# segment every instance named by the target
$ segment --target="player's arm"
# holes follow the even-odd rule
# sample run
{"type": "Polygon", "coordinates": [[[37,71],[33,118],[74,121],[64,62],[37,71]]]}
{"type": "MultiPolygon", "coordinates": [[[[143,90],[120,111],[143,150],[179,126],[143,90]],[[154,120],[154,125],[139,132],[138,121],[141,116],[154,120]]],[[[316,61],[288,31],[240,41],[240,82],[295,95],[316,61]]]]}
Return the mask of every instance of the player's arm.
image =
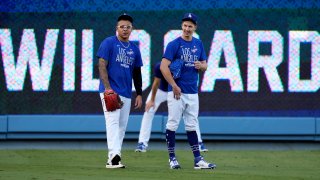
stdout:
{"type": "Polygon", "coordinates": [[[166,80],[172,87],[177,86],[176,82],[174,80],[170,71],[169,66],[171,63],[171,61],[167,60],[169,59],[163,58],[161,62],[160,69],[162,74],[166,80]]]}
{"type": "Polygon", "coordinates": [[[160,68],[161,72],[168,83],[172,86],[173,90],[174,96],[176,99],[180,99],[181,94],[181,90],[178,86],[174,80],[170,71],[169,66],[171,63],[172,62],[165,58],[163,58],[161,62],[160,68]]]}
{"type": "Polygon", "coordinates": [[[154,77],[153,85],[152,86],[152,90],[151,99],[154,103],[155,100],[155,97],[160,84],[161,79],[156,77],[154,77]]]}
{"type": "Polygon", "coordinates": [[[196,69],[198,69],[198,70],[203,72],[207,70],[207,65],[206,60],[202,61],[195,61],[194,64],[196,69]]]}
{"type": "Polygon", "coordinates": [[[111,89],[110,84],[108,78],[107,68],[106,67],[108,63],[109,62],[103,59],[104,58],[99,58],[98,66],[99,72],[99,76],[106,90],[107,89],[111,89]]]}
{"type": "Polygon", "coordinates": [[[152,85],[151,94],[151,98],[146,104],[145,111],[150,111],[148,110],[152,107],[154,107],[154,105],[156,94],[160,84],[161,79],[157,77],[154,77],[154,80],[152,85]]]}
{"type": "Polygon", "coordinates": [[[141,67],[135,67],[133,70],[133,79],[136,92],[137,96],[135,100],[135,109],[140,108],[141,108],[142,104],[142,82],[141,67]]]}

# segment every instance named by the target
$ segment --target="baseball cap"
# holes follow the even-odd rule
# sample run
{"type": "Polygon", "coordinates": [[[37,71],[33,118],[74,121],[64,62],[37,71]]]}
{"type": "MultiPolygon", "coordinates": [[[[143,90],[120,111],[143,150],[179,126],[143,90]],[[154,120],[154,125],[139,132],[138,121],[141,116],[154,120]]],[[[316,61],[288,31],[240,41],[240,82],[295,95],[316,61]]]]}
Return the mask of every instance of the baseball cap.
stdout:
{"type": "Polygon", "coordinates": [[[182,21],[192,21],[196,26],[197,24],[197,16],[195,14],[191,13],[187,13],[185,14],[184,15],[182,21]]]}
{"type": "Polygon", "coordinates": [[[125,13],[121,14],[118,18],[117,21],[123,20],[127,20],[131,22],[132,23],[133,23],[133,19],[129,14],[125,13]]]}

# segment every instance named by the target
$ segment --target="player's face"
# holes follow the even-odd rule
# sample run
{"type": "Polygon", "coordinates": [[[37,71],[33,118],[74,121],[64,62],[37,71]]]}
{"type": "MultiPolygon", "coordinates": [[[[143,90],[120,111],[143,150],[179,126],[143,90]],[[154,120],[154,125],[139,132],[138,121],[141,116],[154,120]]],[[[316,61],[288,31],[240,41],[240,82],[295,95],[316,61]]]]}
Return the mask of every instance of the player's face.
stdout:
{"type": "Polygon", "coordinates": [[[192,22],[190,21],[184,21],[183,20],[182,25],[183,36],[189,39],[190,38],[191,38],[196,29],[197,26],[192,22]]]}
{"type": "Polygon", "coordinates": [[[119,38],[121,39],[119,40],[128,40],[130,35],[132,31],[132,29],[133,27],[131,22],[127,20],[120,20],[117,24],[116,30],[119,38]]]}

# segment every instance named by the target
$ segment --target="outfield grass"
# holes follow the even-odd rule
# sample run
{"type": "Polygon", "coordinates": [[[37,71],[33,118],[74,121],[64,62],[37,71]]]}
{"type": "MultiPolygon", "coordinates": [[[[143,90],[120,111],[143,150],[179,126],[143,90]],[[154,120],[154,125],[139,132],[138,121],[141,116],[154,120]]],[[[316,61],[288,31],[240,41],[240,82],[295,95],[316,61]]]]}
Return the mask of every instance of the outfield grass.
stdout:
{"type": "Polygon", "coordinates": [[[246,179],[244,180],[252,179],[256,180],[263,179],[279,179],[283,180],[306,179],[319,179],[320,175],[320,151],[251,151],[247,150],[239,151],[210,151],[204,154],[207,161],[214,161],[218,166],[216,170],[193,170],[193,158],[190,151],[178,151],[176,153],[182,169],[178,170],[173,170],[169,169],[168,164],[167,152],[159,150],[149,151],[146,153],[136,153],[131,150],[123,151],[123,162],[127,167],[124,169],[106,169],[105,164],[106,158],[105,151],[101,150],[0,150],[0,180],[23,179],[29,179],[36,180],[38,179],[53,180],[74,179],[79,180],[84,179],[88,180],[111,179],[159,179],[163,180],[168,179],[180,179],[185,180],[190,179],[194,180],[207,179],[246,179]]]}

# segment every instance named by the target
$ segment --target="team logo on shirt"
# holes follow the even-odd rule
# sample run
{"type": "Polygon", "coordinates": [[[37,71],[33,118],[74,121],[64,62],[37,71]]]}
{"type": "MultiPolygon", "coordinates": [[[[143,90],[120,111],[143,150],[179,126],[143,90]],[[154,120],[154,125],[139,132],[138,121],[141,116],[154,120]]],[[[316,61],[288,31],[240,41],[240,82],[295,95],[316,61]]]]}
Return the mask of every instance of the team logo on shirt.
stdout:
{"type": "Polygon", "coordinates": [[[192,53],[196,53],[196,51],[198,50],[195,45],[192,50],[191,49],[192,53]]]}
{"type": "Polygon", "coordinates": [[[133,50],[131,49],[127,52],[126,53],[126,49],[119,47],[118,49],[118,53],[116,58],[116,62],[119,62],[122,67],[127,68],[128,68],[133,64],[134,60],[133,54],[134,54],[133,50]]]}
{"type": "Polygon", "coordinates": [[[134,54],[133,50],[131,49],[127,52],[127,56],[128,54],[129,56],[134,54]]]}
{"type": "Polygon", "coordinates": [[[199,60],[198,56],[193,54],[196,52],[197,52],[198,49],[194,46],[191,50],[191,48],[180,48],[182,49],[182,53],[181,58],[182,59],[185,61],[185,66],[189,67],[193,67],[194,66],[194,62],[199,60]]]}

